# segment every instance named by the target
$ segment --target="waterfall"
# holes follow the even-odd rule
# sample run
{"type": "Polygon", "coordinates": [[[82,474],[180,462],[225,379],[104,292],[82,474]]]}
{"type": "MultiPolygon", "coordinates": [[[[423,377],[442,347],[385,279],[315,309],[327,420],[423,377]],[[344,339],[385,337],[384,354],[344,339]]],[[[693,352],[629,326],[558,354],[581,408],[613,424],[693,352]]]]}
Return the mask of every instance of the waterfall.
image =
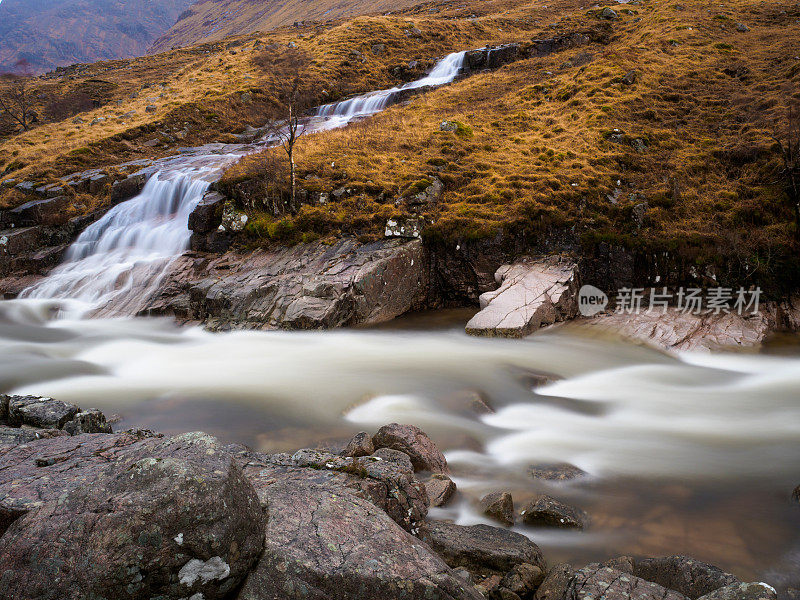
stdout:
{"type": "Polygon", "coordinates": [[[158,286],[166,267],[177,256],[187,249],[190,235],[187,225],[189,215],[211,184],[198,176],[195,168],[168,174],[160,171],[151,177],[140,194],[132,199],[116,206],[85,230],[66,252],[64,262],[45,279],[22,293],[20,297],[37,298],[69,298],[99,309],[119,309],[121,305],[130,305],[130,301],[146,299],[158,286]]]}
{"type": "MultiPolygon", "coordinates": [[[[86,229],[67,251],[64,262],[40,282],[22,292],[20,297],[25,298],[76,300],[83,311],[96,315],[106,313],[135,314],[159,288],[171,263],[189,247],[188,217],[209,186],[211,175],[245,154],[258,148],[243,146],[233,149],[229,146],[220,154],[199,148],[193,153],[160,161],[164,168],[151,177],[139,195],[111,209],[106,215],[86,229]]],[[[372,115],[383,110],[396,93],[403,90],[442,85],[452,82],[462,69],[466,52],[456,52],[442,59],[426,77],[399,87],[373,92],[343,102],[321,106],[315,116],[302,126],[308,134],[344,126],[356,117],[372,115]]],[[[261,147],[275,142],[262,139],[261,147]]]]}
{"type": "Polygon", "coordinates": [[[339,102],[325,105],[318,108],[316,115],[320,117],[338,117],[348,122],[354,118],[372,115],[383,110],[399,92],[406,90],[444,85],[453,81],[462,71],[466,53],[462,51],[450,54],[436,64],[433,70],[425,77],[402,86],[374,92],[339,102]]]}

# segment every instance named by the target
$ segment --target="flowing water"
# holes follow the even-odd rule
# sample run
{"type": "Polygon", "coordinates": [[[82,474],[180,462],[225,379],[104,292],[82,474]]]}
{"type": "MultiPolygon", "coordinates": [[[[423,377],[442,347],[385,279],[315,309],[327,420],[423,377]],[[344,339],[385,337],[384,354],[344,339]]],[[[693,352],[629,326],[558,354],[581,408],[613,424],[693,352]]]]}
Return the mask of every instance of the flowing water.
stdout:
{"type": "MultiPolygon", "coordinates": [[[[371,430],[391,421],[416,423],[430,433],[446,453],[461,493],[450,506],[430,513],[465,524],[484,521],[474,507],[483,492],[511,490],[518,505],[542,491],[586,509],[593,519],[589,531],[564,533],[515,527],[541,544],[549,561],[570,560],[579,564],[620,554],[651,555],[685,553],[717,564],[745,578],[759,578],[777,586],[800,585],[800,507],[790,504],[791,490],[800,483],[800,358],[795,350],[781,355],[745,354],[667,355],[647,348],[585,335],[570,328],[556,329],[523,341],[476,339],[462,333],[471,311],[414,315],[374,330],[323,332],[238,332],[213,334],[160,319],[96,317],[98,310],[130,311],[131,303],[157,286],[166,268],[188,245],[187,217],[216,172],[254,147],[224,146],[213,154],[192,154],[167,160],[139,196],[116,207],[82,234],[58,269],[19,299],[0,303],[0,392],[47,395],[120,416],[115,428],[142,427],[173,433],[199,429],[265,451],[283,451],[316,444],[336,446],[360,429],[371,430]],[[532,479],[527,473],[531,464],[570,463],[584,470],[587,476],[560,483],[532,479]]],[[[311,132],[334,127],[385,108],[399,88],[320,108],[307,125],[311,132]]],[[[464,59],[462,52],[446,58],[428,77],[410,86],[439,85],[455,78],[464,59]]]]}

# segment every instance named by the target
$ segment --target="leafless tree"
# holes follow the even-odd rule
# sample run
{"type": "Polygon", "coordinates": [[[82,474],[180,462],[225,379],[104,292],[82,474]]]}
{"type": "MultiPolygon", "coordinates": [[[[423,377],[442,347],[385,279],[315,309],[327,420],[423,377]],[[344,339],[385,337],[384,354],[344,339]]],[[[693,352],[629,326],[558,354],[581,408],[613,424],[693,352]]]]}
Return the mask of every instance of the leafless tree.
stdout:
{"type": "Polygon", "coordinates": [[[777,142],[783,161],[783,168],[780,174],[782,183],[793,209],[795,218],[795,236],[800,241],[800,104],[789,107],[788,114],[788,124],[784,138],[772,137],[777,142]]]}
{"type": "Polygon", "coordinates": [[[25,131],[29,130],[34,116],[33,108],[34,94],[31,87],[31,77],[9,73],[0,76],[0,109],[14,121],[20,125],[25,131]]]}

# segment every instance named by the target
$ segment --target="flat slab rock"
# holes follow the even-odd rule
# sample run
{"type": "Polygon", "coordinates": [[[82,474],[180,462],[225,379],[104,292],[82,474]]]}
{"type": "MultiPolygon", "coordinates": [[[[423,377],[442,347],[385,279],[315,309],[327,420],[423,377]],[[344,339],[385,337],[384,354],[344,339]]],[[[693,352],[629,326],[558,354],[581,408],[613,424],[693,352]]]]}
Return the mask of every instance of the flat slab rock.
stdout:
{"type": "Polygon", "coordinates": [[[577,312],[576,294],[577,290],[576,266],[573,262],[556,257],[537,260],[526,260],[501,267],[494,276],[500,286],[497,290],[482,294],[480,298],[481,310],[467,323],[466,332],[473,335],[515,337],[521,337],[534,332],[544,325],[573,318],[577,312]]]}
{"type": "Polygon", "coordinates": [[[794,298],[793,303],[787,302],[777,306],[771,304],[763,305],[756,314],[721,313],[717,314],[686,314],[671,307],[664,312],[657,310],[649,313],[644,311],[637,314],[617,313],[603,313],[589,319],[581,320],[581,325],[590,329],[648,343],[656,347],[670,351],[695,351],[708,352],[722,348],[759,346],[772,333],[783,328],[795,331],[800,327],[800,311],[794,306],[799,302],[794,298]]]}
{"type": "Polygon", "coordinates": [[[484,598],[471,585],[456,576],[447,564],[418,539],[406,532],[382,510],[359,494],[342,479],[343,473],[316,468],[300,469],[290,466],[297,461],[287,458],[285,464],[273,457],[266,461],[250,460],[245,470],[269,516],[266,547],[259,563],[246,580],[238,596],[238,600],[349,600],[355,598],[362,600],[415,600],[421,598],[438,598],[444,600],[480,600],[484,598]]]}
{"type": "Polygon", "coordinates": [[[201,594],[205,600],[229,597],[256,561],[264,545],[265,516],[254,490],[230,455],[210,435],[188,434],[171,438],[121,433],[54,437],[12,447],[0,447],[0,551],[0,597],[63,600],[88,598],[177,599],[201,594]]]}
{"type": "Polygon", "coordinates": [[[424,304],[428,279],[424,250],[420,240],[408,241],[392,240],[363,245],[352,239],[344,239],[331,246],[319,243],[298,245],[292,248],[270,251],[257,251],[244,256],[230,252],[211,259],[186,256],[174,262],[172,270],[163,283],[161,293],[141,307],[140,313],[170,314],[190,320],[202,321],[212,330],[253,328],[258,329],[315,329],[385,322],[424,304]]]}

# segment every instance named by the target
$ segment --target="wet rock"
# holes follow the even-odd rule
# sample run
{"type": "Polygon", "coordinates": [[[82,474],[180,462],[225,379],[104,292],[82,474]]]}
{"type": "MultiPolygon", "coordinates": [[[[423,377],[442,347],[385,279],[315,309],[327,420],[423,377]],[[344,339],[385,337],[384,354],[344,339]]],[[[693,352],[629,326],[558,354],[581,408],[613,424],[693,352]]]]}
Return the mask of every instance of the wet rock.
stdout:
{"type": "Polygon", "coordinates": [[[484,495],[479,501],[479,505],[483,513],[493,519],[498,521],[504,525],[509,527],[514,524],[514,509],[512,495],[506,492],[495,492],[484,495]]]}
{"type": "Polygon", "coordinates": [[[636,561],[635,575],[642,578],[678,592],[694,600],[722,587],[739,582],[736,577],[723,571],[717,567],[682,555],[645,559],[636,561]]]}
{"type": "Polygon", "coordinates": [[[172,439],[122,433],[45,439],[0,450],[0,521],[5,514],[8,527],[0,539],[0,562],[5,568],[0,581],[0,596],[63,600],[89,597],[147,599],[157,596],[175,600],[201,593],[204,599],[228,598],[252,567],[263,547],[264,514],[254,491],[239,468],[213,438],[204,434],[186,434],[172,439]]]}
{"type": "Polygon", "coordinates": [[[561,563],[552,567],[543,581],[538,588],[535,594],[535,600],[565,600],[575,572],[571,565],[565,563],[561,563]]]}
{"type": "Polygon", "coordinates": [[[555,464],[543,464],[531,465],[528,469],[528,474],[531,478],[552,481],[565,481],[579,478],[587,475],[585,471],[573,465],[566,463],[557,463],[555,464]]]}
{"type": "Polygon", "coordinates": [[[776,590],[767,584],[759,582],[755,583],[734,583],[720,588],[701,597],[704,600],[777,600],[777,595],[776,590]]]}
{"type": "Polygon", "coordinates": [[[543,326],[574,317],[577,312],[577,279],[575,263],[555,257],[541,260],[525,260],[501,267],[494,276],[500,285],[497,290],[482,294],[480,298],[481,310],[467,323],[466,332],[473,335],[516,337],[528,335],[543,326]]]}
{"type": "Polygon", "coordinates": [[[264,554],[245,582],[238,596],[239,600],[261,600],[268,598],[315,600],[386,599],[408,600],[431,597],[453,600],[480,600],[481,596],[468,582],[460,578],[422,543],[407,533],[379,508],[345,483],[343,478],[355,476],[333,471],[291,467],[290,461],[282,465],[274,458],[268,461],[250,460],[245,470],[256,489],[264,508],[269,509],[270,517],[264,554]]]}
{"type": "Polygon", "coordinates": [[[475,71],[485,69],[493,69],[515,61],[520,57],[520,46],[517,44],[509,44],[497,47],[480,49],[467,52],[465,59],[465,65],[471,71],[475,71]]]}
{"type": "Polygon", "coordinates": [[[387,448],[380,448],[374,452],[372,456],[395,465],[403,471],[409,473],[413,473],[414,471],[410,457],[403,452],[387,448]]]}
{"type": "Polygon", "coordinates": [[[583,530],[588,524],[589,520],[585,512],[581,510],[561,502],[546,495],[540,495],[525,506],[520,514],[525,524],[534,527],[552,527],[583,530]]]}
{"type": "Polygon", "coordinates": [[[191,231],[202,234],[211,232],[217,230],[222,222],[223,208],[226,198],[221,194],[214,191],[210,191],[205,193],[201,200],[190,214],[188,218],[188,226],[191,231]]]}
{"type": "Polygon", "coordinates": [[[545,573],[541,568],[530,564],[523,563],[513,567],[503,578],[500,585],[521,597],[527,597],[531,594],[541,585],[545,578],[545,573]]]}
{"type": "Polygon", "coordinates": [[[450,478],[442,474],[433,474],[425,483],[426,490],[429,500],[431,506],[438,507],[443,506],[448,503],[457,490],[456,485],[450,478]]]}
{"type": "Polygon", "coordinates": [[[499,573],[501,577],[520,564],[529,564],[546,572],[546,564],[538,546],[526,537],[506,529],[485,525],[463,526],[440,522],[429,523],[429,530],[422,535],[425,542],[452,567],[464,567],[474,574],[489,575],[499,573]]]}
{"type": "Polygon", "coordinates": [[[345,449],[342,453],[343,456],[357,457],[370,456],[375,450],[373,445],[371,436],[366,432],[360,432],[355,434],[351,440],[348,443],[345,449]]]}
{"type": "Polygon", "coordinates": [[[144,187],[148,179],[148,175],[143,173],[136,173],[113,183],[111,189],[111,197],[114,202],[120,202],[138,195],[144,187]]]}
{"type": "Polygon", "coordinates": [[[596,598],[603,598],[607,600],[686,600],[685,596],[675,591],[667,589],[655,583],[597,564],[591,564],[577,571],[570,586],[573,596],[575,600],[590,600],[596,598]]]}
{"type": "Polygon", "coordinates": [[[291,248],[255,252],[245,255],[233,252],[211,260],[201,271],[195,268],[194,259],[187,257],[174,262],[157,296],[148,299],[140,310],[153,314],[176,314],[204,322],[209,329],[251,328],[258,329],[312,329],[381,323],[425,304],[429,273],[425,253],[421,241],[388,240],[364,245],[353,239],[344,239],[330,246],[322,243],[301,244],[291,248]]]}
{"type": "Polygon", "coordinates": [[[407,454],[410,458],[415,471],[429,471],[437,473],[448,473],[447,461],[444,456],[434,443],[422,430],[415,426],[394,423],[381,427],[373,437],[374,448],[390,448],[407,454]]]}

